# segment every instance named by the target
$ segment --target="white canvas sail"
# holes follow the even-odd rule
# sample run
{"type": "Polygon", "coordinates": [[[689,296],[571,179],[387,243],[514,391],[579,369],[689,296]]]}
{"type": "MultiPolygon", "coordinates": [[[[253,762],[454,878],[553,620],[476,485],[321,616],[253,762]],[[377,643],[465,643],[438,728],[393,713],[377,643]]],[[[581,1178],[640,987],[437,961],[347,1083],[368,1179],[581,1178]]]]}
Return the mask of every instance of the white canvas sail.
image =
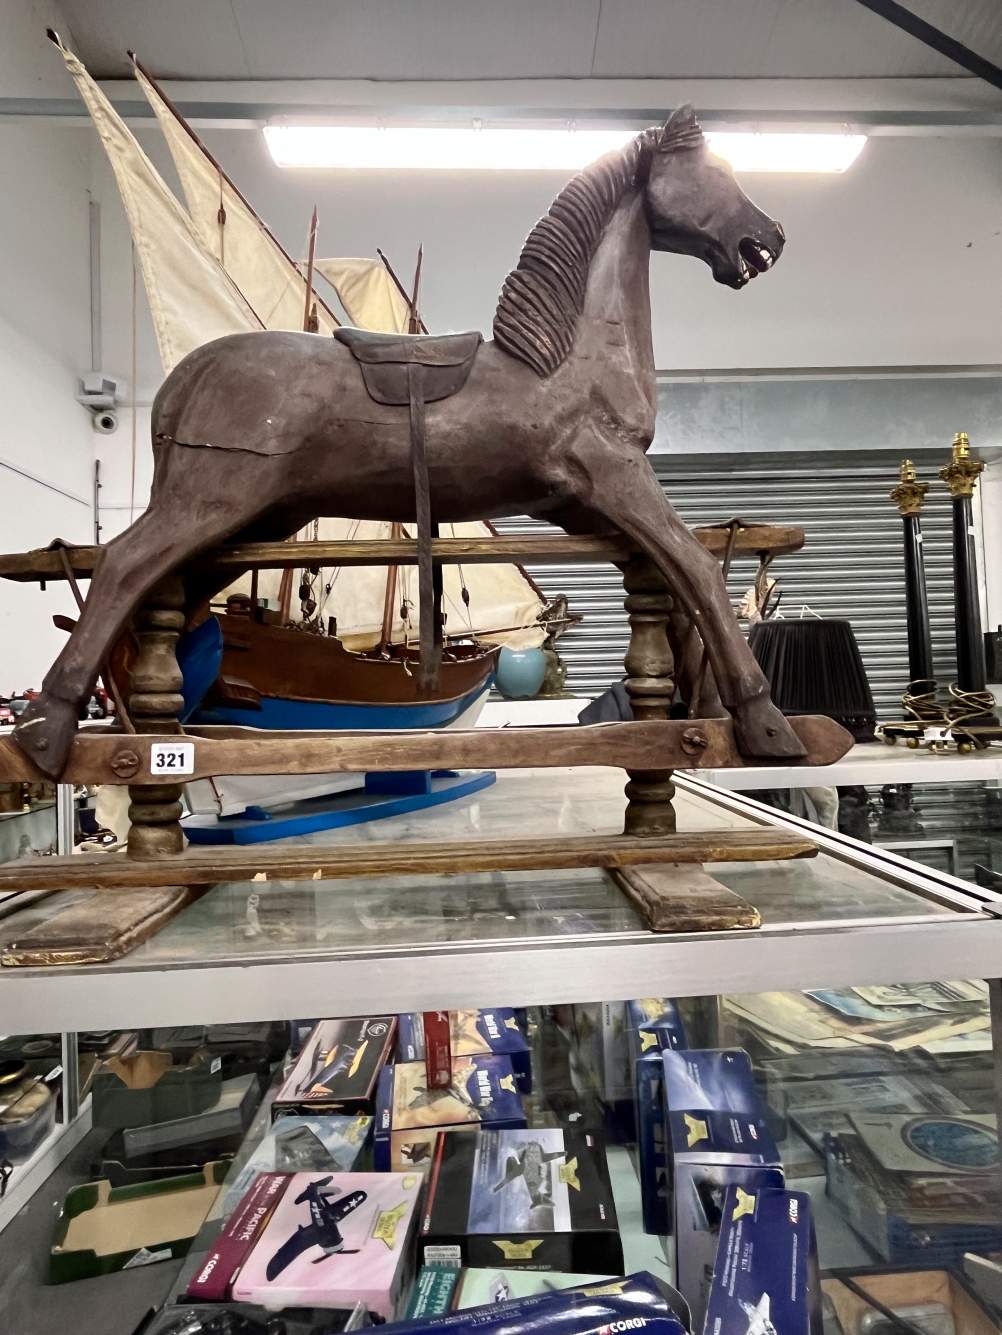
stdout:
{"type": "MultiPolygon", "coordinates": [[[[134,72],[165,136],[183,188],[190,216],[207,249],[225,269],[266,328],[272,330],[303,330],[306,298],[306,279],[223,173],[137,65],[134,72]]],[[[330,335],[339,322],[318,300],[318,332],[330,335]]]]}
{"type": "Polygon", "coordinates": [[[128,129],[76,56],[59,42],[60,52],[88,109],[113,168],[127,215],[142,271],[163,366],[167,374],[188,352],[212,339],[264,327],[247,301],[204,245],[201,236],[128,129]]]}
{"type": "Polygon", "coordinates": [[[408,332],[410,309],[382,262],[371,258],[315,259],[315,268],[335,289],[341,303],[353,324],[367,330],[402,333],[408,332]]]}
{"type": "MultiPolygon", "coordinates": [[[[445,632],[449,637],[466,634],[481,641],[521,649],[541,645],[546,633],[537,620],[544,603],[517,565],[494,563],[443,567],[443,610],[446,616],[445,632]],[[464,585],[471,599],[468,608],[461,595],[464,585]]],[[[338,570],[326,569],[313,581],[319,616],[325,626],[329,617],[336,620],[337,636],[350,651],[361,652],[373,648],[380,642],[387,587],[386,567],[345,567],[338,570]]],[[[417,643],[419,616],[417,567],[398,567],[390,639],[393,644],[417,643]],[[406,605],[408,617],[400,616],[406,605]]],[[[391,524],[329,517],[309,526],[296,536],[305,541],[317,536],[322,541],[387,539],[390,535],[391,524]]],[[[282,571],[261,570],[258,579],[258,597],[273,609],[279,606],[282,571]]],[[[490,529],[482,522],[441,525],[442,537],[490,537],[490,529]]],[[[250,594],[251,580],[249,573],[226,589],[221,599],[233,593],[250,594]]],[[[295,571],[292,610],[295,617],[300,571],[295,571]]]]}
{"type": "MultiPolygon", "coordinates": [[[[117,179],[140,261],[166,373],[192,349],[221,335],[261,328],[302,328],[306,282],[233,187],[137,68],[136,73],[171,147],[193,216],[188,216],[79,60],[60,44],[60,50],[96,125],[117,179]],[[243,282],[250,283],[261,300],[274,303],[268,320],[248,301],[243,282]],[[227,215],[225,238],[213,237],[221,190],[227,215]],[[291,319],[292,299],[298,304],[298,317],[291,319]],[[225,259],[225,268],[212,248],[214,244],[225,259]],[[288,312],[290,323],[274,323],[288,312]]],[[[468,634],[478,639],[520,648],[541,644],[545,633],[536,620],[543,602],[516,565],[444,566],[443,607],[448,635],[468,634]],[[461,596],[464,585],[471,599],[468,607],[461,596]]],[[[386,567],[323,570],[315,583],[321,623],[335,617],[339,636],[348,648],[359,651],[375,647],[381,635],[387,588],[386,567]]],[[[407,326],[409,308],[380,261],[364,259],[319,260],[315,265],[337,289],[352,319],[361,327],[386,332],[403,332],[407,326]]],[[[391,631],[392,643],[416,642],[419,616],[416,568],[398,568],[391,631]]],[[[321,519],[317,535],[324,540],[389,537],[391,524],[339,519],[321,519]]],[[[279,606],[281,571],[260,571],[257,593],[272,607],[279,606]]],[[[486,524],[443,525],[443,536],[488,536],[486,524]]],[[[221,594],[250,591],[249,574],[221,594]]],[[[299,536],[313,537],[313,524],[299,536]]]]}

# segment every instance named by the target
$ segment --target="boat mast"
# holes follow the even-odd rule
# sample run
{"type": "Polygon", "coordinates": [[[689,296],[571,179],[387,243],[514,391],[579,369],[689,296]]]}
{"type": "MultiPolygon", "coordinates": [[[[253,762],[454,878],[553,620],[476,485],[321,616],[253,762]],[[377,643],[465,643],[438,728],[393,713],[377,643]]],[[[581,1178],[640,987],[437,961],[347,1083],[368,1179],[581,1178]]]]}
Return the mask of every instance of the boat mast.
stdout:
{"type": "MultiPolygon", "coordinates": [[[[167,96],[156,80],[139,60],[131,49],[127,54],[135,66],[149,82],[164,104],[222,179],[252,216],[266,235],[296,273],[302,278],[301,270],[246,198],[199,138],[184,117],[167,96]]],[[[341,322],[318,294],[314,294],[316,301],[337,328],[341,322]]]]}
{"type": "Polygon", "coordinates": [[[314,266],[318,217],[317,207],[314,206],[311,222],[309,237],[305,303],[303,328],[305,332],[317,333],[319,329],[316,300],[312,300],[312,311],[310,298],[314,296],[313,287],[314,266]]]}

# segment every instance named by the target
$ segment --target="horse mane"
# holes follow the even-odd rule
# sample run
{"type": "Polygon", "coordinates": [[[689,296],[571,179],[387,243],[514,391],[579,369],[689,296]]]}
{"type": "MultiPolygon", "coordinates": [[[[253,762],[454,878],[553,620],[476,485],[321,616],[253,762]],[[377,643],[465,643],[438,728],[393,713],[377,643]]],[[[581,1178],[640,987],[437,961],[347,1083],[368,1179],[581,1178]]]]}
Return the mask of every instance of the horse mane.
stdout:
{"type": "Polygon", "coordinates": [[[696,147],[704,141],[691,108],[687,107],[674,114],[664,127],[648,128],[617,151],[609,153],[577,174],[559,193],[544,216],[529,233],[516,268],[507,275],[492,322],[495,342],[506,352],[531,366],[542,378],[553,373],[568,356],[583,307],[589,270],[597,245],[624,193],[647,175],[653,151],[670,152],[696,147]]]}

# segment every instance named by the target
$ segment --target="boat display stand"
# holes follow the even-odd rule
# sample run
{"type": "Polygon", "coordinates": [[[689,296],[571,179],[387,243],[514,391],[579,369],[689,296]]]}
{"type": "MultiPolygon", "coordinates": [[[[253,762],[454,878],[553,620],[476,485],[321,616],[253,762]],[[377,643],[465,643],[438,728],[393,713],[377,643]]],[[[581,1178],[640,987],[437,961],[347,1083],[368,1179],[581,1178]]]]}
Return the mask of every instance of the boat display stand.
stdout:
{"type": "MultiPolygon", "coordinates": [[[[678,832],[675,823],[673,771],[759,766],[740,755],[730,717],[670,719],[674,665],[666,629],[673,604],[659,571],[623,537],[526,536],[435,539],[432,554],[438,563],[612,561],[622,568],[630,638],[624,666],[634,721],[591,725],[436,731],[280,732],[236,726],[182,726],[176,715],[178,671],[174,648],[183,626],[184,577],[188,570],[241,573],[250,568],[415,564],[418,545],[412,540],[245,544],[219,548],[154,587],[133,619],[138,648],[129,711],[141,731],[82,727],[75,736],[61,783],[129,785],[131,824],[125,855],[100,852],[26,860],[0,866],[0,890],[101,891],[73,909],[75,933],[85,929],[86,905],[109,937],[138,944],[199,894],[219,883],[585,868],[605,868],[651,931],[678,932],[758,927],[758,911],[703,870],[706,864],[810,857],[818,850],[808,838],[771,828],[678,832]],[[348,771],[385,774],[609,765],[627,771],[625,822],[621,833],[547,838],[330,844],[263,844],[254,839],[185,847],[180,786],[188,780],[218,775],[311,774],[348,771]],[[125,933],[109,929],[134,895],[144,900],[143,912],[125,933]],[[167,907],[158,908],[149,896],[157,890],[167,907]]],[[[0,556],[0,576],[24,582],[91,575],[102,549],[97,546],[0,556]]],[[[695,529],[709,551],[758,553],[761,560],[803,545],[803,530],[767,525],[695,529]]],[[[789,719],[805,747],[804,765],[831,765],[851,748],[852,737],[829,718],[805,716],[789,719]]],[[[0,781],[38,781],[40,773],[11,737],[0,739],[0,781]]],[[[45,963],[80,961],[71,941],[57,942],[61,914],[46,923],[45,963]]],[[[32,950],[7,947],[3,964],[33,963],[32,950]]],[[[91,928],[86,959],[95,961],[99,947],[91,928]]]]}
{"type": "Polygon", "coordinates": [[[490,770],[459,772],[452,770],[430,771],[366,773],[364,786],[347,791],[287,803],[270,809],[252,805],[239,814],[228,816],[189,815],[181,819],[182,830],[190,844],[205,845],[258,843],[313,833],[416,812],[469,796],[495,783],[496,773],[490,770]]]}

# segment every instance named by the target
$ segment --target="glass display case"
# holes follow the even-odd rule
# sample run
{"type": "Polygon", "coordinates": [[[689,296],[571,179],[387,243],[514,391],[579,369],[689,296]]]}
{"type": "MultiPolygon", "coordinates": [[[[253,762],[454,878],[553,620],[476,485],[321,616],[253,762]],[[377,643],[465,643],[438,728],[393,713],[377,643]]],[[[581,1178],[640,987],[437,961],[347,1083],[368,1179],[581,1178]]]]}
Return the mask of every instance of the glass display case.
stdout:
{"type": "MultiPolygon", "coordinates": [[[[822,1277],[804,1283],[832,1335],[869,1335],[876,1318],[933,1335],[997,1329],[990,1291],[1002,1242],[1002,1191],[995,1120],[1000,1086],[1002,895],[692,777],[676,775],[679,830],[773,827],[810,834],[818,854],[782,862],[713,863],[712,877],[759,912],[756,929],[652,933],[605,872],[567,870],[287,882],[256,880],[214,887],[143,945],[107,965],[0,968],[0,1014],[13,1060],[39,1034],[79,1076],[63,1120],[50,1127],[48,1158],[11,1163],[0,1209],[0,1256],[18,1271],[3,1299],[14,1329],[56,1330],[78,1308],[86,1331],[315,1331],[593,1284],[644,1271],[682,1290],[693,1335],[701,1335],[733,1203],[782,1191],[815,1232],[822,1277]],[[489,1214],[511,1193],[526,1217],[497,1214],[504,1246],[486,1256],[468,1202],[456,1224],[456,1193],[475,1170],[489,1214]],[[329,1227],[335,1199],[346,1210],[334,1233],[318,1234],[288,1271],[307,1287],[275,1288],[276,1228],[329,1227]],[[211,1276],[231,1263],[230,1249],[254,1219],[272,1229],[256,1260],[233,1265],[221,1296],[239,1302],[225,1322],[211,1276]],[[352,1283],[324,1283],[366,1251],[353,1232],[351,1199],[382,1202],[365,1227],[380,1246],[380,1266],[354,1265],[352,1283]],[[699,1158],[701,1140],[751,1126],[751,1142],[699,1158]],[[349,1070],[369,1083],[349,1101],[338,1083],[349,1070]],[[600,1224],[581,1213],[589,1193],[605,1213],[600,1224]],[[210,1291],[215,1309],[191,1306],[210,1291]],[[403,1195],[381,1201],[391,1180],[403,1195]],[[387,1272],[383,1252],[402,1258],[387,1272]]],[[[621,830],[625,802],[619,770],[508,771],[470,802],[380,823],[380,839],[480,839],[510,834],[577,835],[621,830]]],[[[42,898],[0,924],[0,943],[65,906],[79,891],[42,898]]],[[[361,825],[303,840],[371,840],[361,825]]]]}

